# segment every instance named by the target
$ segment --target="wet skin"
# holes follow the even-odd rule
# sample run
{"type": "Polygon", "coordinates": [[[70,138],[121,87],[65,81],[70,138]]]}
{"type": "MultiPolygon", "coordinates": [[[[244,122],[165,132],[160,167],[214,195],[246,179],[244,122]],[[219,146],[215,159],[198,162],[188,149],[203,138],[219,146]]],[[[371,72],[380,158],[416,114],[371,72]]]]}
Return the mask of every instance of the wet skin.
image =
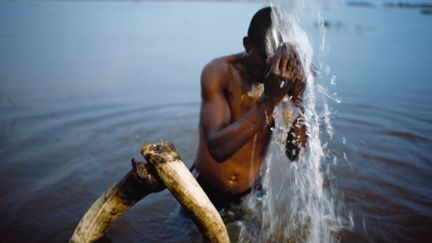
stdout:
{"type": "MultiPolygon", "coordinates": [[[[271,127],[275,124],[271,115],[274,108],[286,95],[290,96],[295,105],[302,110],[302,99],[304,88],[304,73],[294,46],[287,44],[280,45],[273,57],[266,57],[263,45],[251,45],[245,36],[244,42],[245,52],[229,56],[218,58],[210,62],[203,70],[201,78],[201,91],[202,99],[199,128],[200,138],[195,165],[197,170],[208,183],[224,192],[235,194],[245,192],[252,186],[259,175],[271,136],[271,127]],[[261,87],[261,93],[259,83],[264,83],[261,87]]],[[[287,139],[287,156],[292,160],[296,159],[300,148],[306,146],[307,137],[305,126],[302,121],[302,116],[297,116],[287,139]]]]}

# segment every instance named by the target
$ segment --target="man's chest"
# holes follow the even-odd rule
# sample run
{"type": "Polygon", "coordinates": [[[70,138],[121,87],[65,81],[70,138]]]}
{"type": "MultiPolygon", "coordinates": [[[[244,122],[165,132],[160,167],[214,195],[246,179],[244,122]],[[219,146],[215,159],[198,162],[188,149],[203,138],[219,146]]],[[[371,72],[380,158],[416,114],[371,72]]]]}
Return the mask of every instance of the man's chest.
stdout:
{"type": "Polygon", "coordinates": [[[261,96],[264,90],[263,84],[241,84],[235,83],[230,86],[227,91],[227,100],[230,108],[231,116],[232,120],[237,120],[241,118],[244,114],[248,112],[261,96]]]}

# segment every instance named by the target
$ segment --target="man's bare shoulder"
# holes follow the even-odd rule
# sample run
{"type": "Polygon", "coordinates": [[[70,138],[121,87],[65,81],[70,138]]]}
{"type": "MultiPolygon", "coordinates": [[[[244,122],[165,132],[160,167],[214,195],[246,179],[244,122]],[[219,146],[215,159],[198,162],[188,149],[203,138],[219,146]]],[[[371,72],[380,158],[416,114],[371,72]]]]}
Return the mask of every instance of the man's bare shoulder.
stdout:
{"type": "Polygon", "coordinates": [[[201,80],[202,85],[205,85],[210,82],[210,83],[214,83],[223,84],[225,80],[226,81],[229,80],[229,76],[231,75],[234,67],[235,62],[239,59],[238,54],[234,54],[234,55],[225,56],[217,58],[214,59],[207,64],[206,65],[203,69],[202,73],[201,80]]]}

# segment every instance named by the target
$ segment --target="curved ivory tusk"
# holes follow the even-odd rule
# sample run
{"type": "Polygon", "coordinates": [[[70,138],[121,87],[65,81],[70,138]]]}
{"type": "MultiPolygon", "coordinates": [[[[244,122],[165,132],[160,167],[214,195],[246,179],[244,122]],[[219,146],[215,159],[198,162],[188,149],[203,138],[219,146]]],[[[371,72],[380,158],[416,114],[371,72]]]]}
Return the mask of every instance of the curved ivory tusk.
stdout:
{"type": "Polygon", "coordinates": [[[225,226],[219,214],[202,189],[181,160],[172,144],[168,142],[151,145],[145,145],[141,152],[150,164],[132,161],[133,169],[126,174],[122,180],[114,185],[105,193],[97,199],[82,218],[75,230],[70,240],[71,243],[84,243],[93,242],[103,237],[110,225],[136,203],[149,194],[163,190],[166,186],[183,206],[187,210],[188,210],[204,236],[209,242],[229,242],[228,234],[225,226]]]}
{"type": "Polygon", "coordinates": [[[71,243],[84,243],[93,242],[101,238],[110,225],[122,215],[131,207],[140,200],[150,193],[162,190],[164,188],[156,173],[152,167],[144,163],[132,161],[132,170],[127,173],[123,178],[123,179],[114,185],[105,193],[97,199],[86,213],[81,219],[70,240],[71,243]]]}
{"type": "Polygon", "coordinates": [[[168,142],[162,142],[164,143],[146,145],[142,148],[141,152],[148,162],[154,166],[160,178],[166,186],[186,210],[189,211],[192,217],[200,229],[206,239],[211,242],[221,242],[225,243],[230,241],[226,228],[218,212],[198,183],[187,168],[176,152],[174,145],[168,142]]]}

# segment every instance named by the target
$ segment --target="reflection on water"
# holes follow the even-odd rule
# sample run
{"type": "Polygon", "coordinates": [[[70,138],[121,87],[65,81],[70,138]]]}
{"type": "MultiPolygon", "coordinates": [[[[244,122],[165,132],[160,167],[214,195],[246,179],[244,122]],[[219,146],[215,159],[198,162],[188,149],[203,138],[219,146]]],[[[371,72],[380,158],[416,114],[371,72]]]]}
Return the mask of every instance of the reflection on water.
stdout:
{"type": "MultiPolygon", "coordinates": [[[[232,3],[82,2],[0,2],[0,139],[0,197],[0,239],[7,242],[63,242],[68,240],[80,218],[96,198],[130,169],[130,157],[140,158],[139,151],[142,144],[166,140],[173,141],[183,159],[189,164],[194,159],[197,142],[197,126],[200,100],[199,75],[202,67],[212,58],[241,50],[241,42],[251,16],[262,4],[232,3]]],[[[330,104],[335,136],[328,142],[325,163],[329,176],[352,215],[354,228],[340,233],[343,242],[375,241],[382,242],[426,241],[431,238],[432,216],[431,165],[432,137],[432,108],[430,76],[432,32],[430,17],[405,9],[339,7],[321,10],[323,17],[337,23],[343,23],[343,28],[328,28],[326,38],[329,47],[323,57],[336,75],[336,84],[332,89],[343,102],[330,104]],[[355,26],[371,26],[367,31],[357,31],[355,26]]],[[[165,191],[148,197],[133,208],[109,229],[108,238],[115,242],[171,240],[179,242],[200,241],[195,228],[182,231],[170,225],[179,207],[171,195],[165,191]]]]}

